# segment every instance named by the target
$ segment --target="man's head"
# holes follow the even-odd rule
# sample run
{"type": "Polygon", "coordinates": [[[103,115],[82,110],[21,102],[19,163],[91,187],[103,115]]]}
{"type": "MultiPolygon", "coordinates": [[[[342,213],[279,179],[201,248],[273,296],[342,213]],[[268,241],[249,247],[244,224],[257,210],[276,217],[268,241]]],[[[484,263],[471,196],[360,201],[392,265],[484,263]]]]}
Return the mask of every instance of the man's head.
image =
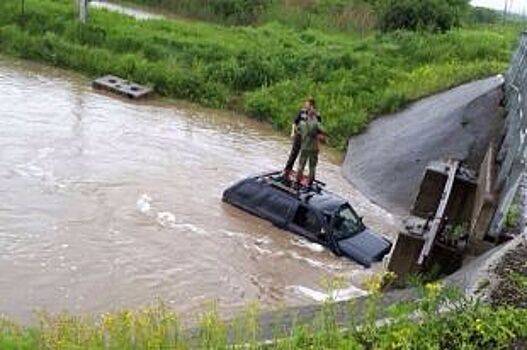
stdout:
{"type": "Polygon", "coordinates": [[[307,100],[307,102],[313,110],[314,109],[316,108],[316,103],[314,97],[310,96],[307,100]]]}
{"type": "Polygon", "coordinates": [[[315,99],[313,97],[309,97],[305,100],[304,107],[307,110],[311,110],[316,108],[316,106],[315,99]]]}

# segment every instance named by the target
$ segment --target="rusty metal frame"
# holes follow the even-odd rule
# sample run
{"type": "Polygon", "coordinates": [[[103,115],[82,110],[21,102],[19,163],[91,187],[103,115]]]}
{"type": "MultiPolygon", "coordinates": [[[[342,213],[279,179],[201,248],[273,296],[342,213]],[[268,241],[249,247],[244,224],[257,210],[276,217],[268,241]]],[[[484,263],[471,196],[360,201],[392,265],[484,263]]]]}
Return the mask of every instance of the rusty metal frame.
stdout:
{"type": "Polygon", "coordinates": [[[436,237],[439,232],[450,197],[460,163],[458,160],[448,160],[448,176],[437,211],[436,211],[430,230],[425,237],[425,242],[422,250],[418,260],[418,264],[422,265],[425,259],[429,254],[435,241],[436,237]]]}

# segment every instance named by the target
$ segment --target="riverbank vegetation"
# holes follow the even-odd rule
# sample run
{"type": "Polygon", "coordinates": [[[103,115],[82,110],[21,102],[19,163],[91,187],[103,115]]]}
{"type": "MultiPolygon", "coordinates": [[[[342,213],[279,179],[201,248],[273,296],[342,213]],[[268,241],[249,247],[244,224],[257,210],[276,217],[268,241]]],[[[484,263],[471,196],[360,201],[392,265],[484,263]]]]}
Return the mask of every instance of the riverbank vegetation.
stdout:
{"type": "Polygon", "coordinates": [[[499,278],[498,282],[491,293],[492,304],[496,306],[510,305],[518,307],[527,308],[527,241],[519,244],[516,248],[507,253],[496,267],[494,272],[499,278]]]}
{"type": "Polygon", "coordinates": [[[368,299],[365,315],[354,314],[352,301],[348,306],[349,315],[347,323],[339,322],[337,304],[329,302],[324,305],[315,318],[306,323],[299,322],[290,329],[263,330],[260,326],[258,308],[253,305],[231,323],[221,320],[214,308],[200,316],[198,324],[192,331],[184,331],[176,314],[160,304],[143,310],[108,313],[96,318],[78,317],[68,315],[52,316],[41,315],[38,326],[23,327],[7,320],[0,320],[0,348],[5,350],[40,349],[215,349],[239,348],[243,343],[243,348],[254,349],[475,349],[508,349],[527,340],[527,310],[508,307],[495,308],[464,299],[455,290],[444,288],[438,283],[421,288],[421,298],[417,301],[394,304],[385,309],[379,308],[379,293],[374,291],[368,299]],[[263,331],[271,335],[271,342],[261,343],[263,331]],[[386,316],[384,323],[376,323],[381,311],[386,316]],[[450,311],[444,312],[446,306],[450,311]]]}
{"type": "Polygon", "coordinates": [[[229,27],[201,22],[162,20],[139,21],[119,14],[92,9],[89,23],[83,26],[76,21],[74,7],[70,0],[26,0],[25,15],[21,16],[19,0],[9,0],[0,2],[0,52],[18,57],[41,61],[57,66],[83,72],[92,77],[112,73],[141,83],[154,85],[158,94],[191,101],[210,107],[232,109],[271,123],[278,129],[286,129],[306,95],[315,95],[333,146],[344,147],[348,137],[361,131],[375,115],[396,111],[408,102],[458,84],[505,71],[521,26],[517,24],[476,26],[455,29],[442,33],[396,31],[384,34],[377,33],[361,38],[351,34],[329,33],[312,29],[298,29],[275,22],[256,27],[250,26],[229,27]]]}
{"type": "Polygon", "coordinates": [[[375,28],[377,17],[373,1],[359,0],[257,0],[250,1],[244,0],[220,0],[214,1],[198,0],[117,0],[124,4],[130,3],[148,6],[160,10],[169,12],[187,18],[196,19],[228,25],[260,25],[270,22],[276,22],[299,30],[310,29],[315,29],[332,32],[365,33],[371,32],[375,28]]]}
{"type": "Polygon", "coordinates": [[[174,14],[178,16],[230,25],[260,25],[270,22],[275,22],[298,29],[315,29],[332,32],[341,32],[364,35],[378,29],[391,30],[395,29],[447,30],[462,24],[489,23],[497,23],[498,11],[469,6],[469,0],[249,0],[120,0],[114,0],[123,4],[139,4],[174,14]]]}

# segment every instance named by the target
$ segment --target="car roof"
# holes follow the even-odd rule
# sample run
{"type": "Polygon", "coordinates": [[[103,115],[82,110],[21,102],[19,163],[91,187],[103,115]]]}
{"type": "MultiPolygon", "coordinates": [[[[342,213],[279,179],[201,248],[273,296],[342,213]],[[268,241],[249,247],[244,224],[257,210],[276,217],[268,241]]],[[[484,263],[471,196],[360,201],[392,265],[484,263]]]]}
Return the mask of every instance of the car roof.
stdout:
{"type": "Polygon", "coordinates": [[[339,196],[328,191],[324,189],[320,189],[320,193],[315,191],[311,192],[303,198],[301,196],[301,201],[325,213],[329,213],[331,214],[340,209],[343,205],[347,204],[347,201],[339,196]]]}
{"type": "Polygon", "coordinates": [[[256,176],[255,179],[267,179],[267,185],[277,191],[285,192],[293,200],[298,201],[307,206],[311,207],[324,213],[332,214],[344,205],[349,203],[343,198],[325,189],[325,184],[321,183],[316,183],[315,188],[309,189],[303,189],[299,192],[293,191],[285,186],[273,180],[273,178],[269,177],[269,173],[264,175],[256,176]]]}

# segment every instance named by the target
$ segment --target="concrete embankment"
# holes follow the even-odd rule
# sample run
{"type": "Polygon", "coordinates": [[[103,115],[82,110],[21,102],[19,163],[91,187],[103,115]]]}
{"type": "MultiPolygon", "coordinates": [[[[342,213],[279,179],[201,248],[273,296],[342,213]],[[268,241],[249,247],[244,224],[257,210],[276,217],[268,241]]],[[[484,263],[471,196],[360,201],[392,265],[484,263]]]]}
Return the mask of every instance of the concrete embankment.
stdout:
{"type": "Polygon", "coordinates": [[[395,213],[405,214],[411,206],[425,168],[430,161],[448,157],[465,160],[469,166],[479,164],[483,158],[488,142],[499,134],[503,119],[499,105],[502,97],[501,86],[504,80],[500,75],[469,83],[439,94],[426,98],[411,105],[407,109],[392,115],[380,117],[371,123],[367,131],[360,135],[350,139],[346,156],[342,169],[344,176],[375,202],[395,213]]]}

